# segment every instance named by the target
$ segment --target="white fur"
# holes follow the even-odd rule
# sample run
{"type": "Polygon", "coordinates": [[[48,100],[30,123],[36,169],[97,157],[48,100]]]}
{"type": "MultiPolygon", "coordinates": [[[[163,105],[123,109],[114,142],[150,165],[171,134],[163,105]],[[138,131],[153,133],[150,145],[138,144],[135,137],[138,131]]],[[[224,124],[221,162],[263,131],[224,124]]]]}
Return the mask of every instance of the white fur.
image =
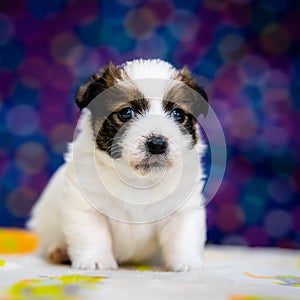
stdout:
{"type": "MultiPolygon", "coordinates": [[[[189,146],[191,137],[182,134],[175,122],[163,114],[160,101],[152,100],[149,114],[138,119],[130,125],[122,140],[123,147],[129,151],[124,154],[125,159],[113,160],[105,153],[101,151],[94,151],[93,133],[90,122],[90,114],[89,110],[83,110],[79,123],[79,133],[65,157],[66,161],[53,176],[33,210],[29,226],[34,231],[41,237],[41,250],[45,255],[54,247],[67,247],[73,267],[81,269],[116,269],[119,263],[131,261],[136,262],[150,259],[158,253],[162,255],[166,268],[175,271],[183,271],[201,267],[204,244],[206,239],[205,210],[201,207],[202,199],[201,192],[203,185],[203,170],[201,165],[195,178],[190,178],[187,171],[180,179],[183,188],[171,196],[180,199],[186,195],[185,187],[190,187],[189,180],[196,180],[197,184],[194,190],[188,191],[189,197],[179,209],[158,221],[144,224],[131,224],[130,213],[125,211],[119,216],[128,222],[122,222],[108,217],[97,210],[106,205],[108,199],[112,209],[119,209],[116,199],[121,196],[123,201],[140,201],[147,204],[163,194],[168,194],[176,182],[176,168],[181,165],[199,164],[199,160],[195,162],[189,146]],[[159,182],[161,174],[157,171],[147,175],[143,174],[135,174],[130,167],[131,160],[135,162],[142,158],[139,148],[144,136],[153,133],[164,135],[170,140],[170,163],[172,167],[164,169],[165,174],[159,182]],[[126,183],[121,182],[118,175],[133,183],[135,179],[137,184],[143,183],[148,188],[137,190],[126,183]],[[89,202],[82,193],[80,182],[89,193],[89,202]],[[154,181],[156,187],[150,189],[154,181]],[[99,173],[102,180],[99,184],[99,173]],[[96,165],[95,169],[89,166],[96,165]],[[116,170],[121,173],[116,175],[116,170]],[[113,191],[109,192],[112,187],[113,191]]],[[[171,79],[178,73],[170,64],[157,60],[144,61],[140,60],[124,64],[127,73],[131,79],[156,78],[171,79]]],[[[196,147],[199,155],[203,155],[205,147],[202,143],[201,138],[196,147]]],[[[160,209],[167,210],[167,206],[160,209]]]]}
{"type": "Polygon", "coordinates": [[[135,60],[127,62],[123,66],[124,70],[131,80],[136,80],[148,78],[153,78],[166,79],[166,80],[174,78],[178,72],[172,65],[164,61],[157,59],[149,60],[145,60],[139,59],[141,60],[135,60]]]}
{"type": "Polygon", "coordinates": [[[127,62],[123,66],[122,76],[126,81],[127,77],[133,81],[135,86],[137,86],[140,91],[150,99],[162,100],[166,90],[176,83],[178,84],[176,77],[178,74],[178,72],[173,66],[166,62],[158,59],[148,60],[144,60],[140,59],[127,62]]]}

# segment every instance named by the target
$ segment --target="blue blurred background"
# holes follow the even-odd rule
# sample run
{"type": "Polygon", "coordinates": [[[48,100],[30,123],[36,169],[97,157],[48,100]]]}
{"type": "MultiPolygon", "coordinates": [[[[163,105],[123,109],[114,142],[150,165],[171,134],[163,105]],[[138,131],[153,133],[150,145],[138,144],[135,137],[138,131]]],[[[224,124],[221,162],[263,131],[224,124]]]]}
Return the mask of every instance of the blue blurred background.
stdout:
{"type": "Polygon", "coordinates": [[[52,174],[62,162],[67,140],[71,142],[78,115],[78,110],[73,99],[75,90],[80,83],[101,66],[111,61],[118,64],[133,58],[162,58],[179,67],[187,64],[208,92],[211,105],[217,114],[223,127],[228,147],[228,160],[225,178],[215,199],[208,204],[208,239],[210,243],[300,248],[300,133],[300,60],[300,2],[289,0],[223,0],[184,1],[178,0],[102,0],[54,0],[50,1],[34,0],[0,1],[0,226],[24,226],[30,210],[52,174]]]}

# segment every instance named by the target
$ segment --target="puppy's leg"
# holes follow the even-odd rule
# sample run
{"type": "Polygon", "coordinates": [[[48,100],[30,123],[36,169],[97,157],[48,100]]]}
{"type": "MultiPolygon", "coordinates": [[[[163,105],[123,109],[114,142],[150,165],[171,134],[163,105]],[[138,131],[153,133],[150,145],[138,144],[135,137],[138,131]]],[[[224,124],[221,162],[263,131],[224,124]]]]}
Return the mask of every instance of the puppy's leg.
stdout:
{"type": "MultiPolygon", "coordinates": [[[[57,203],[60,199],[64,199],[61,195],[62,188],[64,181],[65,172],[65,168],[63,165],[54,175],[43,192],[40,198],[34,207],[31,213],[31,217],[27,224],[28,229],[29,229],[36,233],[39,237],[39,253],[44,256],[49,256],[49,250],[52,250],[59,245],[64,245],[64,237],[61,231],[60,220],[60,215],[57,203]]],[[[58,263],[58,258],[54,260],[58,263]]]]}
{"type": "Polygon", "coordinates": [[[185,210],[176,213],[170,217],[160,230],[159,234],[159,240],[163,256],[167,270],[174,271],[185,271],[193,269],[199,269],[204,264],[202,259],[206,237],[206,230],[205,209],[194,208],[190,210],[185,210]]]}
{"type": "Polygon", "coordinates": [[[108,224],[104,216],[92,208],[88,210],[78,210],[74,207],[70,207],[67,211],[64,212],[64,217],[62,221],[62,227],[68,247],[68,252],[73,268],[92,270],[99,269],[117,269],[117,264],[112,252],[112,243],[108,224]]]}

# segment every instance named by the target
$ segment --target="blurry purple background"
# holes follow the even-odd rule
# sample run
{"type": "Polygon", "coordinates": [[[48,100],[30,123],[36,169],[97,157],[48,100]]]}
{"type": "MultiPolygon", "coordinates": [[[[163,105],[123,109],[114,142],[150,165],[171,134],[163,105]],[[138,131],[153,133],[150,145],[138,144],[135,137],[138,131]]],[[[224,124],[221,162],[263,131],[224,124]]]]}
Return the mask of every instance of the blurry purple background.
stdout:
{"type": "Polygon", "coordinates": [[[225,178],[217,195],[208,205],[208,240],[212,243],[291,247],[296,248],[300,246],[300,85],[300,2],[289,0],[230,0],[226,1],[208,0],[203,1],[113,0],[107,1],[83,0],[12,0],[0,2],[0,226],[23,226],[31,208],[52,174],[63,161],[62,156],[66,147],[66,141],[71,141],[78,116],[78,110],[73,99],[75,91],[79,84],[100,67],[110,61],[119,64],[129,59],[142,57],[166,59],[177,67],[187,64],[207,90],[211,105],[217,114],[224,129],[228,149],[228,160],[225,178]]]}

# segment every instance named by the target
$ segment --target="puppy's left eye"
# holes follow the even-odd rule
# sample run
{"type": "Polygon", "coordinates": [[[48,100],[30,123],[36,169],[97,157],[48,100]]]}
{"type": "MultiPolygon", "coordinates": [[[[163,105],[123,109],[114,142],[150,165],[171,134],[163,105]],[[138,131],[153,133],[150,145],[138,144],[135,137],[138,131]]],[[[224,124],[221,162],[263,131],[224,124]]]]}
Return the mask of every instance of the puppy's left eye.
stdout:
{"type": "Polygon", "coordinates": [[[182,123],[185,119],[186,114],[185,113],[182,109],[178,108],[174,108],[171,112],[171,117],[173,117],[175,121],[182,123]]]}
{"type": "Polygon", "coordinates": [[[135,117],[135,113],[132,108],[128,107],[126,107],[119,111],[118,115],[119,119],[123,122],[126,122],[135,117]]]}

